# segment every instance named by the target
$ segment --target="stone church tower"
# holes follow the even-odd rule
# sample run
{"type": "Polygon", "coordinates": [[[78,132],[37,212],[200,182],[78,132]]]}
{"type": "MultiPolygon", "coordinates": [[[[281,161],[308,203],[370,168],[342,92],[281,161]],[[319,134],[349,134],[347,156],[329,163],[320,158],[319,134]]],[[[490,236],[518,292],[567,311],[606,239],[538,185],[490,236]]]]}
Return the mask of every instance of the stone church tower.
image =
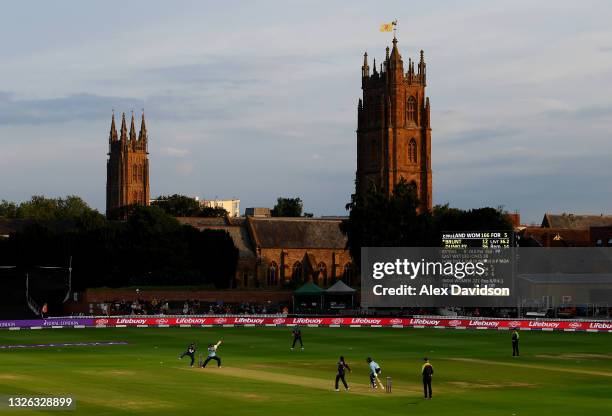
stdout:
{"type": "Polygon", "coordinates": [[[386,49],[386,58],[377,69],[375,58],[371,74],[366,52],[362,69],[362,83],[363,97],[358,104],[357,157],[357,193],[364,193],[371,185],[391,195],[394,187],[402,178],[415,186],[421,203],[421,209],[432,209],[431,136],[429,98],[425,96],[426,78],[426,66],[422,50],[415,73],[415,63],[409,59],[407,71],[404,72],[403,61],[397,47],[397,40],[394,36],[392,50],[386,49]]]}
{"type": "Polygon", "coordinates": [[[143,111],[140,132],[137,138],[134,122],[134,116],[132,112],[129,136],[126,125],[125,113],[122,114],[122,121],[119,137],[116,128],[114,114],[113,112],[109,138],[109,150],[107,164],[107,185],[106,212],[107,218],[119,218],[123,216],[120,208],[135,204],[144,205],[149,205],[150,196],[149,191],[149,167],[147,146],[148,138],[143,111]]]}

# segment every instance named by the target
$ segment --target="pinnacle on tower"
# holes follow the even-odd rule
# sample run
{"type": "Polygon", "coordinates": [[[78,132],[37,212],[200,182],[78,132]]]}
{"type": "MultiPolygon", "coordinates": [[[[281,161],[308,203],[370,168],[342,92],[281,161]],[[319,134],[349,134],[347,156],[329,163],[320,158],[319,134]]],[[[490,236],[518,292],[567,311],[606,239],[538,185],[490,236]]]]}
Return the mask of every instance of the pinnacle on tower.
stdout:
{"type": "Polygon", "coordinates": [[[112,115],[111,126],[109,136],[109,142],[113,142],[118,140],[118,138],[115,121],[114,112],[113,110],[112,115]]]}
{"type": "Polygon", "coordinates": [[[129,137],[130,137],[130,141],[135,141],[136,139],[136,131],[135,129],[134,114],[132,110],[131,123],[129,137]]]}
{"type": "MultiPolygon", "coordinates": [[[[390,58],[388,58],[389,62],[389,68],[393,69],[397,69],[401,68],[401,69],[403,73],[403,66],[402,59],[397,47],[397,40],[394,36],[393,41],[393,47],[392,49],[390,58]]],[[[387,51],[388,53],[388,49],[387,47],[387,51]]]]}
{"type": "Polygon", "coordinates": [[[422,49],[420,52],[420,61],[418,67],[418,74],[419,74],[421,78],[421,82],[424,86],[426,83],[426,66],[424,58],[424,53],[422,49]]]}
{"type": "Polygon", "coordinates": [[[125,113],[122,113],[122,122],[120,132],[120,140],[125,143],[126,141],[127,143],[127,130],[125,117],[125,113]]]}
{"type": "Polygon", "coordinates": [[[140,131],[138,139],[140,141],[146,141],[148,137],[145,123],[145,118],[144,111],[143,109],[142,115],[140,131]]]}
{"type": "Polygon", "coordinates": [[[364,61],[362,67],[362,77],[364,77],[364,78],[369,76],[369,67],[367,57],[368,57],[367,50],[364,54],[364,61]]]}

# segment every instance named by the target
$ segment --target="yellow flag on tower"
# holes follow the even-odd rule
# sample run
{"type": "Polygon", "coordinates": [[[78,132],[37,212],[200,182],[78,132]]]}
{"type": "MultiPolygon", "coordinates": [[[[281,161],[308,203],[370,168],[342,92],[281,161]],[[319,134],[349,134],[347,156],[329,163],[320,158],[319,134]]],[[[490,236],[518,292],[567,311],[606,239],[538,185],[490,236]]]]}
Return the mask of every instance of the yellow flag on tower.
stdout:
{"type": "Polygon", "coordinates": [[[382,24],[380,27],[380,32],[392,32],[394,28],[397,24],[397,22],[396,20],[392,21],[393,22],[382,24]]]}

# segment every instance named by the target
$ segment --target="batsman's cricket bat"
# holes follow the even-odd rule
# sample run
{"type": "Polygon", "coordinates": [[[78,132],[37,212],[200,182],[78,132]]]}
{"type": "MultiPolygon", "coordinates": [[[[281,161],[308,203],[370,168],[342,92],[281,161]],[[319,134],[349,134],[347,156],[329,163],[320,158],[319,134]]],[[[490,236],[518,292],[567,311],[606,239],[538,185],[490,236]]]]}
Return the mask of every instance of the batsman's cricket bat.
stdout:
{"type": "Polygon", "coordinates": [[[375,378],[377,382],[381,389],[384,389],[384,386],[378,375],[376,375],[375,378]]]}

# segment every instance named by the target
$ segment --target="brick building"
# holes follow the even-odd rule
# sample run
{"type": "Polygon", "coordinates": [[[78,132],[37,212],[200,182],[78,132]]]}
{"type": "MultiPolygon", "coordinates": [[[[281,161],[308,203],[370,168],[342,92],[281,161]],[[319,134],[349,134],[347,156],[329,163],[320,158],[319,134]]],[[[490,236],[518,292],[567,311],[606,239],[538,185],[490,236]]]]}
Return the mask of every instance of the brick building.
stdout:
{"type": "Polygon", "coordinates": [[[397,40],[394,36],[392,50],[386,49],[386,57],[379,70],[374,59],[372,74],[369,66],[367,53],[365,53],[362,69],[362,84],[363,96],[358,103],[357,156],[357,194],[362,193],[372,186],[389,194],[393,191],[394,186],[403,179],[412,184],[416,189],[422,208],[431,210],[432,206],[431,135],[429,98],[425,96],[426,78],[426,66],[422,50],[415,73],[415,62],[409,59],[407,71],[404,73],[404,64],[397,46],[397,40]]]}
{"type": "Polygon", "coordinates": [[[132,113],[131,123],[129,134],[126,126],[125,113],[122,114],[122,121],[119,137],[117,133],[113,112],[109,137],[109,150],[107,164],[106,209],[106,214],[109,219],[120,215],[120,209],[133,204],[148,205],[150,200],[149,189],[148,137],[145,122],[144,112],[142,116],[140,132],[137,138],[134,120],[134,114],[132,113]]]}
{"type": "Polygon", "coordinates": [[[350,255],[346,247],[346,236],[342,234],[339,228],[341,221],[332,219],[292,218],[265,218],[247,217],[246,223],[251,236],[258,260],[257,277],[266,287],[279,286],[293,282],[300,284],[307,282],[313,282],[322,287],[330,286],[338,280],[342,280],[349,285],[358,285],[350,255]]]}
{"type": "Polygon", "coordinates": [[[360,285],[346,245],[346,238],[339,229],[341,220],[335,219],[260,217],[247,216],[246,218],[177,218],[181,223],[193,226],[201,230],[206,229],[226,230],[239,250],[239,260],[233,287],[242,288],[274,288],[279,289],[299,285],[306,282],[313,282],[324,287],[330,286],[340,279],[349,285],[360,285]]]}
{"type": "Polygon", "coordinates": [[[540,227],[531,226],[527,227],[521,227],[518,233],[521,241],[520,245],[526,247],[585,247],[612,246],[612,215],[587,215],[568,213],[559,214],[545,213],[540,227]]]}

